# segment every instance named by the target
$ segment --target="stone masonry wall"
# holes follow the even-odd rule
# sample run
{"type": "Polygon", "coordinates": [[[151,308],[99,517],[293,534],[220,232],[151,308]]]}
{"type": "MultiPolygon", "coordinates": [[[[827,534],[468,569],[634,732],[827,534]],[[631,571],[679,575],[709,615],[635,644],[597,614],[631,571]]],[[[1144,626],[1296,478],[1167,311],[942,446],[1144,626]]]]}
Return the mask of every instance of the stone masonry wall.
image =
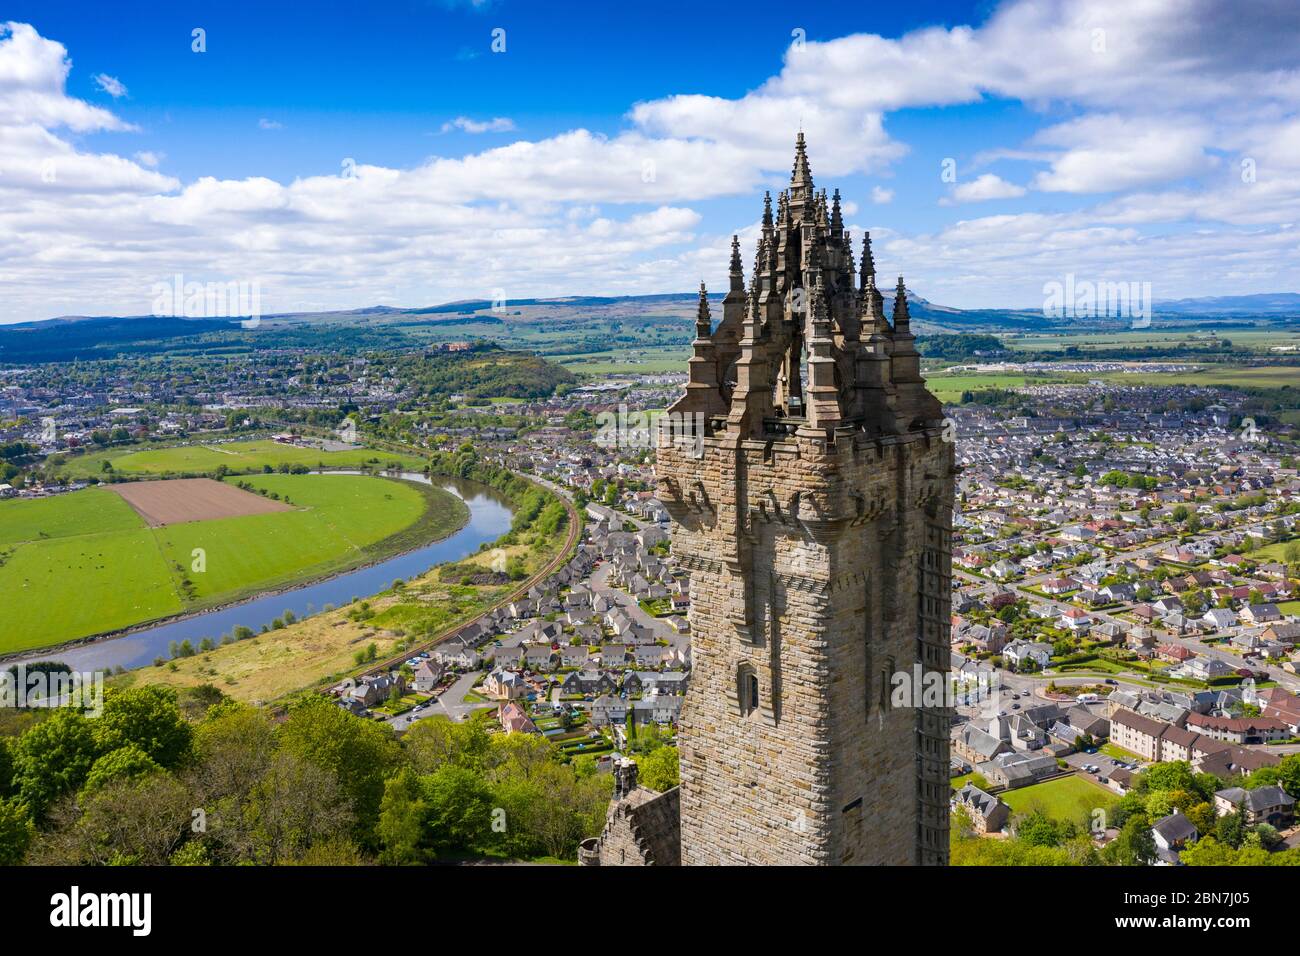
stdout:
{"type": "Polygon", "coordinates": [[[692,686],[684,705],[680,727],[682,863],[689,864],[935,864],[946,861],[946,791],[942,792],[943,818],[934,812],[938,765],[947,788],[947,713],[892,706],[892,677],[919,662],[947,670],[945,634],[941,655],[934,646],[934,619],[947,620],[947,591],[937,592],[951,513],[952,449],[935,434],[915,433],[878,442],[846,434],[834,445],[803,437],[772,442],[729,441],[726,434],[707,439],[702,460],[661,447],[658,473],[676,477],[674,551],[691,572],[692,686]],[[749,713],[747,681],[751,672],[758,679],[759,707],[749,713]],[[922,573],[929,574],[929,604],[922,593],[922,573]]]}

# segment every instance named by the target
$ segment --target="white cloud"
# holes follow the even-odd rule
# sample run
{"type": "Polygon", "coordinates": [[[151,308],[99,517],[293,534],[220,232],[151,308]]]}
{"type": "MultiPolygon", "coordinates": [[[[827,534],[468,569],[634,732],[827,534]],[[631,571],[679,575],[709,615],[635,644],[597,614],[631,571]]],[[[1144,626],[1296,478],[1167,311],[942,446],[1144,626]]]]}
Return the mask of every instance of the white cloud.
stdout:
{"type": "Polygon", "coordinates": [[[1017,198],[1026,194],[1026,190],[1022,187],[1006,181],[994,174],[989,173],[980,175],[974,180],[957,184],[953,189],[950,197],[945,197],[940,200],[940,205],[949,205],[955,203],[978,202],[999,199],[1017,198]]]}
{"type": "Polygon", "coordinates": [[[127,87],[118,79],[112,76],[102,73],[93,76],[93,80],[99,88],[113,98],[117,99],[128,95],[127,87]]]}
{"type": "MultiPolygon", "coordinates": [[[[605,135],[578,128],[402,169],[360,165],[354,178],[309,175],[284,184],[265,177],[180,181],[157,173],[158,152],[94,153],[66,133],[134,131],[111,112],[66,94],[71,63],[63,46],[21,23],[0,27],[0,270],[6,279],[0,321],[68,313],[146,313],[151,285],[178,271],[199,278],[259,278],[267,310],[356,307],[378,299],[416,305],[506,291],[511,296],[689,290],[700,275],[722,288],[732,223],[709,224],[694,206],[715,197],[754,194],[788,175],[794,126],[801,117],[819,185],[849,174],[885,174],[906,161],[910,147],[889,134],[891,110],[969,104],[991,97],[1021,100],[1038,113],[1042,129],[1024,142],[990,143],[973,164],[1003,160],[1031,166],[1015,178],[1042,192],[1102,197],[1096,205],[1060,213],[1006,214],[996,203],[1025,191],[991,172],[954,187],[950,202],[986,201],[992,213],[910,234],[870,224],[881,268],[906,272],[909,284],[934,301],[963,306],[1036,303],[1043,283],[1067,273],[1149,280],[1160,297],[1300,287],[1300,251],[1290,225],[1300,220],[1300,72],[1296,67],[1300,23],[1285,3],[1263,0],[1245,17],[1208,0],[1161,4],[1117,0],[1006,2],[981,27],[929,28],[894,39],[862,34],[808,45],[765,82],[736,99],[688,93],[631,105],[623,130],[605,135]],[[1258,177],[1242,181],[1240,159],[1253,158],[1258,177]],[[1104,30],[1104,52],[1094,52],[1097,29],[1104,30]]],[[[866,199],[883,219],[896,190],[877,185],[844,197],[846,218],[866,199]]],[[[459,117],[448,128],[487,133],[510,119],[459,117]]],[[[753,222],[741,229],[747,265],[752,255],[753,222]]]]}
{"type": "Polygon", "coordinates": [[[1215,163],[1205,149],[1214,142],[1214,132],[1202,123],[1188,119],[1107,114],[1087,116],[1040,131],[1034,138],[1036,143],[1065,148],[1052,159],[1051,170],[1036,175],[1033,184],[1039,190],[1079,193],[1109,192],[1174,181],[1209,171],[1215,163]]]}
{"type": "Polygon", "coordinates": [[[283,124],[278,121],[272,120],[264,117],[259,119],[258,124],[259,128],[263,130],[279,130],[283,128],[283,124]]]}
{"type": "Polygon", "coordinates": [[[465,116],[459,116],[441,125],[441,132],[446,133],[456,129],[472,134],[478,134],[492,132],[507,132],[515,129],[515,123],[508,117],[497,117],[482,121],[477,121],[465,116]]]}
{"type": "Polygon", "coordinates": [[[133,128],[106,110],[66,96],[63,88],[72,65],[62,44],[43,38],[30,25],[10,22],[0,24],[0,125],[7,128],[34,124],[46,129],[66,127],[76,132],[92,132],[102,130],[129,130],[133,128]]]}

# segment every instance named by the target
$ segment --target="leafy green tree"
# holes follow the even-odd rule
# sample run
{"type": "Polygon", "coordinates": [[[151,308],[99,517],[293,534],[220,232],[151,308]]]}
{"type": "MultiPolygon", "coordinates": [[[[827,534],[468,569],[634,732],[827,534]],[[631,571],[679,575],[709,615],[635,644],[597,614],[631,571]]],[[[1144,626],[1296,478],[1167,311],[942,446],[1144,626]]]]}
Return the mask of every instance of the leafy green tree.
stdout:
{"type": "Polygon", "coordinates": [[[1126,821],[1117,837],[1102,850],[1102,860],[1109,865],[1132,866],[1148,865],[1155,859],[1156,853],[1154,839],[1151,833],[1149,820],[1145,813],[1134,813],[1126,821]]]}
{"type": "Polygon", "coordinates": [[[192,727],[181,715],[174,689],[154,685],[106,692],[102,715],[92,722],[95,742],[100,753],[107,753],[133,744],[159,765],[169,769],[177,767],[189,757],[192,743],[192,727]]]}
{"type": "Polygon", "coordinates": [[[14,784],[14,772],[13,757],[11,749],[13,741],[6,737],[0,737],[0,799],[12,795],[14,784]]]}
{"type": "Polygon", "coordinates": [[[1293,754],[1282,758],[1277,768],[1279,782],[1287,794],[1300,800],[1300,754],[1293,754]]]}
{"type": "Polygon", "coordinates": [[[1017,820],[1014,828],[1017,839],[1031,846],[1050,847],[1059,847],[1066,838],[1074,836],[1073,827],[1067,823],[1051,818],[1040,810],[1032,810],[1017,820]]]}
{"type": "Polygon", "coordinates": [[[457,723],[435,720],[418,721],[404,736],[402,742],[412,766],[421,774],[430,774],[447,764],[481,772],[488,764],[493,738],[489,732],[486,715],[475,715],[466,721],[457,723]]]}
{"type": "Polygon", "coordinates": [[[491,812],[493,808],[490,791],[481,776],[466,768],[447,764],[421,780],[425,801],[429,808],[430,843],[437,853],[477,850],[485,844],[491,831],[491,812]]]}
{"type": "Polygon", "coordinates": [[[1221,816],[1215,826],[1214,835],[1219,842],[1234,849],[1240,848],[1246,836],[1246,827],[1240,811],[1221,816]]]}
{"type": "Polygon", "coordinates": [[[348,839],[355,823],[348,796],[334,773],[296,755],[281,752],[273,755],[245,801],[220,821],[219,831],[238,859],[265,865],[274,865],[296,860],[316,842],[337,838],[348,839]]]}
{"type": "Polygon", "coordinates": [[[34,836],[34,826],[25,808],[14,800],[0,800],[0,866],[10,866],[20,864],[34,836]]]}
{"type": "Polygon", "coordinates": [[[52,802],[61,795],[80,788],[99,753],[89,719],[74,709],[59,708],[48,718],[25,732],[13,747],[14,782],[20,800],[29,810],[33,818],[39,821],[52,802]]]}
{"type": "Polygon", "coordinates": [[[351,715],[327,698],[318,695],[310,697],[291,708],[279,734],[280,746],[286,752],[316,765],[333,774],[350,800],[357,821],[358,837],[363,843],[367,842],[377,821],[384,790],[384,781],[402,762],[402,753],[389,727],[351,715]]]}
{"type": "Polygon", "coordinates": [[[1184,864],[1190,866],[1217,866],[1234,865],[1237,857],[1235,850],[1230,846],[1221,843],[1212,835],[1204,835],[1194,845],[1187,847],[1180,852],[1179,857],[1184,864]]]}
{"type": "Polygon", "coordinates": [[[376,833],[381,848],[380,861],[388,865],[404,865],[422,862],[425,858],[429,837],[429,809],[422,797],[422,792],[418,776],[409,768],[404,768],[386,781],[376,833]]]}
{"type": "Polygon", "coordinates": [[[662,792],[680,785],[678,750],[675,746],[660,746],[639,761],[639,772],[640,782],[649,789],[662,792]]]}
{"type": "Polygon", "coordinates": [[[98,758],[92,766],[87,776],[82,792],[87,793],[97,790],[112,782],[133,779],[146,776],[162,769],[142,748],[135,744],[127,744],[98,758]]]}

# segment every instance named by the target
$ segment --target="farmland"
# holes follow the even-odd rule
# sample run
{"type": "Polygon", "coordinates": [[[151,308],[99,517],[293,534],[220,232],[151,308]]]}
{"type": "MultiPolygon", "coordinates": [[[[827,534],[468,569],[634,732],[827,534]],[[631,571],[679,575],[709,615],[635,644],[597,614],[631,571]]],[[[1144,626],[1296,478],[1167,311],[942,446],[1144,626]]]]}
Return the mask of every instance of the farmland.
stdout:
{"type": "Polygon", "coordinates": [[[212,473],[223,466],[231,473],[251,473],[284,465],[297,465],[338,469],[370,467],[386,468],[392,461],[409,470],[420,470],[425,463],[417,457],[364,448],[329,451],[280,443],[269,440],[246,441],[140,448],[136,445],[110,449],[69,457],[62,470],[69,477],[103,477],[107,461],[112,471],[129,476],[212,473]]]}
{"type": "Polygon", "coordinates": [[[0,591],[6,595],[6,629],[0,636],[0,653],[27,650],[123,628],[244,598],[254,593],[336,573],[443,536],[462,526],[468,515],[464,504],[445,491],[384,478],[342,475],[257,475],[246,481],[250,491],[289,506],[289,510],[177,523],[151,528],[120,496],[105,488],[92,488],[52,498],[0,502],[0,591]]]}

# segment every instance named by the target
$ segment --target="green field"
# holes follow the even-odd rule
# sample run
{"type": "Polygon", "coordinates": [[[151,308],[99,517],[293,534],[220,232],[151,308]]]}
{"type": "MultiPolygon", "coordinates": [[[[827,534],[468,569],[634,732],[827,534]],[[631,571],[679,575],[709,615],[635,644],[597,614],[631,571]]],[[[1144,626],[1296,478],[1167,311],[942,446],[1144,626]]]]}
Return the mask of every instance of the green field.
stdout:
{"type": "Polygon", "coordinates": [[[1046,782],[1004,792],[998,795],[1016,814],[1039,809],[1052,818],[1066,820],[1077,820],[1087,817],[1095,807],[1108,807],[1119,799],[1110,791],[1082,777],[1076,775],[1060,777],[1046,782]]]}
{"type": "Polygon", "coordinates": [[[548,359],[564,366],[574,373],[584,377],[595,377],[624,374],[654,374],[678,372],[685,373],[690,353],[689,347],[675,345],[671,346],[644,346],[578,354],[563,354],[547,355],[548,359]]]}
{"type": "Polygon", "coordinates": [[[343,475],[257,475],[245,480],[292,503],[291,511],[182,523],[151,529],[116,493],[97,487],[49,499],[0,501],[0,593],[5,594],[5,631],[0,634],[0,653],[36,648],[122,628],[247,597],[253,593],[335,573],[440,538],[462,526],[468,515],[465,504],[443,490],[385,478],[343,475]],[[204,550],[205,571],[193,571],[195,548],[204,550]]]}
{"type": "Polygon", "coordinates": [[[103,463],[109,460],[114,471],[128,475],[149,475],[210,473],[224,465],[230,472],[249,473],[284,464],[332,468],[359,468],[366,465],[384,468],[394,461],[409,470],[421,470],[426,463],[417,457],[364,448],[335,451],[326,451],[281,444],[268,439],[236,442],[154,447],[125,446],[68,458],[63,468],[65,474],[75,477],[103,476],[103,463]]]}
{"type": "Polygon", "coordinates": [[[1288,385],[1294,387],[1300,384],[1300,366],[1244,366],[1228,364],[1203,364],[1199,371],[1180,373],[1147,372],[1143,371],[1088,374],[1069,373],[1061,377],[1081,381],[1100,379],[1117,384],[1140,385],[1221,385],[1241,387],[1273,388],[1288,385]]]}
{"type": "Polygon", "coordinates": [[[942,402],[949,404],[959,403],[963,392],[997,388],[1004,389],[1025,385],[1027,381],[1026,376],[1017,374],[951,374],[935,371],[924,371],[923,375],[930,391],[942,402]]]}
{"type": "MultiPolygon", "coordinates": [[[[1191,348],[1203,347],[1216,340],[1206,332],[1177,331],[1173,330],[1155,331],[1149,330],[1106,333],[1018,333],[999,336],[1008,347],[1026,351],[1062,350],[1068,347],[1075,347],[1085,351],[1101,351],[1130,348],[1185,346],[1191,348]]],[[[1295,332],[1281,329],[1264,331],[1234,329],[1223,332],[1218,338],[1230,340],[1235,347],[1242,347],[1266,353],[1272,346],[1298,345],[1300,338],[1295,332]]]]}

